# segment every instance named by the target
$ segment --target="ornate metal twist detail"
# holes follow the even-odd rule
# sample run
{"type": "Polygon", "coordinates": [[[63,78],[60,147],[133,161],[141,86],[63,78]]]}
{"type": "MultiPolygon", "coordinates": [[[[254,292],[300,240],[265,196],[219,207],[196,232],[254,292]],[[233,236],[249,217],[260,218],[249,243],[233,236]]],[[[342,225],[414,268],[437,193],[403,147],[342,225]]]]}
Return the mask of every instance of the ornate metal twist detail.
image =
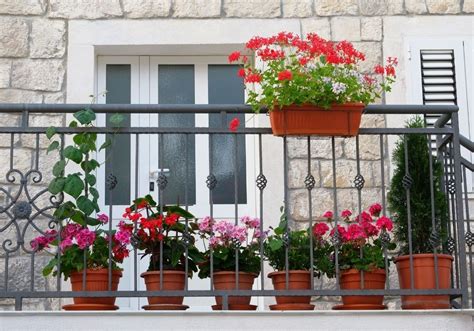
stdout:
{"type": "Polygon", "coordinates": [[[315,186],[316,181],[315,180],[314,176],[312,174],[308,174],[306,177],[304,182],[306,187],[308,190],[312,190],[315,186]]]}
{"type": "Polygon", "coordinates": [[[290,239],[289,234],[286,230],[282,237],[284,246],[288,248],[290,245],[290,239]]]}
{"type": "Polygon", "coordinates": [[[217,183],[217,181],[216,177],[212,174],[210,174],[209,176],[208,174],[206,181],[207,187],[211,190],[212,190],[216,187],[217,183]]]}
{"type": "Polygon", "coordinates": [[[168,183],[167,177],[163,174],[161,174],[158,176],[157,183],[158,187],[160,190],[164,190],[166,187],[168,183]]]}
{"type": "Polygon", "coordinates": [[[434,248],[437,248],[440,244],[440,237],[437,231],[432,231],[432,233],[430,235],[429,241],[431,246],[434,248]]]}
{"type": "Polygon", "coordinates": [[[474,234],[470,231],[468,231],[465,236],[465,240],[467,245],[469,246],[473,246],[474,244],[474,234]]]}
{"type": "Polygon", "coordinates": [[[188,233],[183,233],[183,237],[182,238],[183,242],[186,246],[190,245],[193,241],[193,236],[188,233]]]}
{"type": "Polygon", "coordinates": [[[454,194],[456,193],[456,186],[455,181],[454,179],[450,179],[448,182],[448,192],[453,195],[454,194]]]}
{"type": "Polygon", "coordinates": [[[454,252],[456,243],[455,244],[455,240],[451,237],[447,240],[447,249],[448,253],[452,254],[454,252]]]}
{"type": "Polygon", "coordinates": [[[132,247],[137,248],[138,248],[139,242],[140,244],[140,239],[135,235],[133,235],[130,240],[130,242],[132,246],[132,247]]]}
{"type": "Polygon", "coordinates": [[[355,186],[359,191],[363,189],[365,183],[365,179],[364,178],[361,174],[358,174],[355,176],[354,183],[355,186]]]}
{"type": "Polygon", "coordinates": [[[386,247],[387,247],[387,246],[390,242],[390,235],[384,230],[380,235],[380,237],[379,237],[383,246],[386,247]]]}
{"type": "Polygon", "coordinates": [[[267,184],[267,180],[265,176],[261,173],[257,176],[256,183],[256,184],[260,191],[261,191],[265,188],[267,184]]]}
{"type": "Polygon", "coordinates": [[[118,180],[116,176],[112,174],[109,174],[106,179],[106,183],[108,190],[113,190],[116,186],[118,184],[118,180]]]}
{"type": "Polygon", "coordinates": [[[335,231],[333,235],[330,239],[334,246],[336,246],[336,247],[340,245],[341,241],[341,237],[339,231],[335,231]]]}
{"type": "Polygon", "coordinates": [[[19,201],[15,203],[15,204],[12,208],[12,212],[14,216],[18,219],[26,219],[31,215],[32,211],[32,207],[30,203],[26,201],[19,201]]]}
{"type": "Polygon", "coordinates": [[[403,177],[402,182],[403,186],[406,190],[410,190],[412,186],[413,182],[413,181],[412,177],[408,174],[407,174],[403,177]]]}

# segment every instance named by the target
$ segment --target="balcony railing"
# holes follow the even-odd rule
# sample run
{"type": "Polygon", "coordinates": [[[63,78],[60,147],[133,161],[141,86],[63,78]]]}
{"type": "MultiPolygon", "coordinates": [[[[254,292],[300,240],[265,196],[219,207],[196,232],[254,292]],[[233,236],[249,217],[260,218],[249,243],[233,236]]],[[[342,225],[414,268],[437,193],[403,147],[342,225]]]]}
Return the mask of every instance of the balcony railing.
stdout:
{"type": "MultiPolygon", "coordinates": [[[[218,206],[215,202],[216,176],[220,169],[213,169],[213,165],[229,164],[233,201],[227,204],[228,217],[237,220],[243,213],[239,193],[241,186],[238,158],[239,136],[250,137],[245,146],[253,146],[248,155],[253,161],[246,169],[246,178],[254,178],[254,187],[246,186],[247,193],[253,191],[253,209],[262,222],[262,229],[275,224],[275,220],[267,219],[283,204],[289,227],[312,227],[322,206],[318,206],[317,191],[320,185],[327,191],[336,216],[346,201],[341,201],[341,186],[338,182],[338,175],[350,176],[346,173],[338,173],[341,140],[346,146],[354,146],[353,159],[349,164],[355,175],[347,191],[354,192],[354,208],[360,210],[367,201],[366,190],[371,189],[370,198],[380,202],[386,213],[389,182],[391,148],[395,139],[415,134],[426,136],[434,142],[432,156],[443,163],[443,187],[449,207],[446,251],[454,257],[451,288],[415,289],[412,280],[410,289],[401,289],[388,278],[384,290],[341,290],[338,274],[334,284],[318,286],[314,283],[309,290],[274,290],[265,280],[270,268],[262,261],[262,273],[254,290],[214,290],[211,281],[204,281],[197,289],[186,281],[185,291],[146,291],[141,289],[139,271],[139,252],[134,247],[131,254],[131,280],[128,286],[122,287],[117,291],[90,292],[86,291],[74,292],[66,289],[60,275],[45,280],[40,274],[46,260],[44,253],[34,251],[29,244],[32,238],[58,226],[53,214],[60,197],[52,196],[48,190],[53,155],[46,153],[47,144],[46,133],[49,122],[65,114],[71,114],[88,105],[68,104],[0,104],[0,116],[7,125],[0,127],[0,152],[2,156],[0,182],[0,307],[22,310],[24,303],[31,299],[38,300],[79,297],[110,297],[141,298],[150,296],[223,297],[223,309],[227,309],[229,296],[272,297],[276,295],[303,296],[383,295],[398,298],[404,295],[449,295],[454,308],[473,308],[472,290],[474,286],[473,269],[473,220],[471,183],[474,166],[466,155],[474,151],[474,144],[459,134],[458,108],[454,106],[387,105],[371,105],[365,108],[365,116],[380,119],[377,125],[361,128],[358,136],[347,138],[336,137],[318,138],[312,137],[284,138],[272,136],[270,127],[242,125],[235,133],[228,129],[228,115],[247,113],[247,118],[251,117],[249,107],[242,105],[91,105],[96,114],[121,114],[134,115],[183,114],[220,116],[221,126],[180,127],[144,126],[133,125],[119,130],[106,126],[98,126],[90,129],[101,137],[110,134],[133,137],[132,154],[128,156],[135,164],[128,178],[132,199],[140,194],[139,189],[141,142],[151,138],[159,145],[150,144],[147,153],[152,149],[158,152],[157,159],[163,160],[163,141],[166,136],[181,136],[186,142],[199,136],[207,137],[204,149],[208,172],[200,177],[196,174],[196,194],[208,193],[207,204],[198,208],[213,217],[218,206]],[[413,115],[435,114],[441,116],[434,127],[420,128],[385,127],[390,116],[413,115]],[[212,146],[212,142],[224,136],[229,138],[231,159],[223,159],[212,146]],[[370,143],[369,151],[378,155],[370,161],[369,170],[361,170],[361,162],[367,162],[361,155],[361,140],[368,138],[370,143]],[[315,180],[311,164],[322,158],[327,169],[325,181],[315,180]],[[306,165],[305,175],[295,176],[293,158],[306,165]],[[279,150],[283,153],[280,160],[268,158],[264,147],[279,150]],[[321,139],[328,145],[328,149],[314,151],[321,139]],[[366,179],[370,177],[374,177],[370,189],[366,179]],[[269,205],[270,197],[265,195],[270,191],[273,204],[269,205]],[[304,213],[298,205],[308,209],[304,213]]],[[[73,133],[83,132],[82,128],[67,127],[63,124],[55,129],[65,143],[73,133]]],[[[151,184],[160,201],[175,182],[151,184]]],[[[102,200],[111,220],[120,218],[114,205],[102,200]]],[[[385,267],[387,274],[397,273],[388,264],[394,253],[385,250],[385,267]]],[[[100,195],[106,195],[111,202],[115,185],[104,185],[100,195]]],[[[439,234],[431,233],[434,254],[438,254],[439,234]]],[[[193,207],[186,192],[179,203],[186,209],[193,207]]],[[[165,178],[163,164],[157,161],[158,180],[165,178]]],[[[122,149],[113,148],[108,160],[117,160],[122,149]]],[[[186,173],[183,179],[187,193],[190,167],[186,167],[186,173]]],[[[185,163],[190,160],[191,151],[187,147],[183,152],[185,163]]],[[[339,243],[334,239],[336,262],[339,243]]],[[[410,201],[410,186],[407,185],[407,201],[410,201]]],[[[286,242],[286,251],[291,246],[291,242],[286,242]]],[[[432,183],[433,173],[427,173],[432,183]]],[[[105,175],[97,179],[106,182],[105,175]]],[[[433,212],[432,224],[437,222],[433,212]]],[[[263,244],[259,253],[263,258],[263,244]]],[[[110,168],[107,172],[112,175],[114,170],[110,168]]],[[[200,158],[196,149],[196,160],[200,158]]]]}

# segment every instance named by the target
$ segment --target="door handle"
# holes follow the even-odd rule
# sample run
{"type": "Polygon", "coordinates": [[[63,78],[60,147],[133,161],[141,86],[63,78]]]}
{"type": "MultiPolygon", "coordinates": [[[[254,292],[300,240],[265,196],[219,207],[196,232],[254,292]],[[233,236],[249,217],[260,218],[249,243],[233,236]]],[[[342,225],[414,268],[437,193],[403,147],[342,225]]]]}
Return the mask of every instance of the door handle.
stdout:
{"type": "Polygon", "coordinates": [[[164,174],[167,178],[170,174],[170,169],[168,168],[162,168],[164,169],[160,169],[153,171],[151,171],[149,175],[149,191],[152,192],[155,190],[155,182],[157,182],[160,175],[160,174],[164,174]]]}

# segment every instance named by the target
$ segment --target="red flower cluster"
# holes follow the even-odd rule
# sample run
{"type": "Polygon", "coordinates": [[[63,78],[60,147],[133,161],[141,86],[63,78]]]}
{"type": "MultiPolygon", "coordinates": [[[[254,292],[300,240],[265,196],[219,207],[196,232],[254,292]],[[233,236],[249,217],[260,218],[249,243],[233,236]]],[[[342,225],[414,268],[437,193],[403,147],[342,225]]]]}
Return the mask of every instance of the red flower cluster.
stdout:
{"type": "Polygon", "coordinates": [[[237,130],[240,125],[240,120],[236,117],[232,119],[229,124],[229,130],[233,132],[237,131],[237,130]]]}
{"type": "Polygon", "coordinates": [[[285,80],[291,80],[293,76],[291,71],[289,70],[283,70],[285,71],[281,71],[278,75],[278,80],[282,81],[285,80]]]}

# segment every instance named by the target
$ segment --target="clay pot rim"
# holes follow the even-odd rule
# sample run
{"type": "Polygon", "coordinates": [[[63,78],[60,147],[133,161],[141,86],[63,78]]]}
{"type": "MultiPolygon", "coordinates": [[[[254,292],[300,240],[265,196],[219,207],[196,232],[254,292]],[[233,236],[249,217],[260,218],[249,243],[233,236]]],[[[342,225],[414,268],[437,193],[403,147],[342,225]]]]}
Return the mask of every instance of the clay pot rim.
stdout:
{"type": "MultiPolygon", "coordinates": [[[[309,274],[312,273],[308,270],[288,270],[288,274],[309,274]]],[[[273,271],[266,276],[269,278],[271,278],[278,275],[285,274],[286,274],[286,271],[273,271]]]]}
{"type": "MultiPolygon", "coordinates": [[[[101,274],[106,273],[107,275],[109,271],[110,270],[106,268],[94,269],[88,269],[90,268],[86,269],[86,275],[89,274],[101,274]]],[[[112,275],[119,275],[121,278],[122,274],[122,270],[112,270],[112,275]]],[[[84,275],[84,270],[80,270],[81,271],[77,271],[71,272],[71,275],[76,274],[84,275]]]]}
{"type": "MultiPolygon", "coordinates": [[[[369,273],[374,274],[384,274],[385,276],[386,272],[385,269],[381,268],[377,268],[369,271],[364,271],[365,274],[369,273]]],[[[341,273],[348,274],[357,274],[361,272],[362,271],[354,268],[350,268],[350,269],[341,270],[341,273]]]]}
{"type": "Polygon", "coordinates": [[[361,108],[359,107],[365,108],[366,106],[367,105],[361,102],[348,102],[346,103],[334,103],[330,105],[330,108],[323,108],[321,105],[309,103],[285,105],[280,108],[280,105],[275,105],[271,111],[279,111],[284,110],[288,108],[299,108],[299,110],[318,109],[323,109],[331,112],[331,108],[339,107],[344,108],[355,108],[353,107],[361,108]]]}
{"type": "MultiPolygon", "coordinates": [[[[414,260],[415,259],[432,258],[434,259],[435,254],[433,253],[423,253],[419,254],[412,254],[414,260]]],[[[395,263],[397,263],[405,260],[409,260],[410,259],[410,255],[403,255],[395,258],[395,263]]],[[[446,259],[448,259],[452,261],[454,260],[453,256],[452,256],[448,254],[436,254],[437,258],[446,259]]]]}
{"type": "MultiPolygon", "coordinates": [[[[233,275],[237,273],[234,271],[216,271],[212,273],[214,274],[213,275],[219,274],[217,275],[233,275]]],[[[255,273],[239,271],[239,275],[250,275],[254,276],[254,278],[258,277],[259,274],[255,273]]]]}
{"type": "Polygon", "coordinates": [[[157,270],[153,271],[147,271],[140,274],[140,277],[144,278],[145,276],[152,275],[159,275],[163,272],[165,274],[169,274],[169,275],[173,274],[178,275],[183,275],[187,274],[183,271],[177,270],[166,270],[160,271],[157,270]]]}

